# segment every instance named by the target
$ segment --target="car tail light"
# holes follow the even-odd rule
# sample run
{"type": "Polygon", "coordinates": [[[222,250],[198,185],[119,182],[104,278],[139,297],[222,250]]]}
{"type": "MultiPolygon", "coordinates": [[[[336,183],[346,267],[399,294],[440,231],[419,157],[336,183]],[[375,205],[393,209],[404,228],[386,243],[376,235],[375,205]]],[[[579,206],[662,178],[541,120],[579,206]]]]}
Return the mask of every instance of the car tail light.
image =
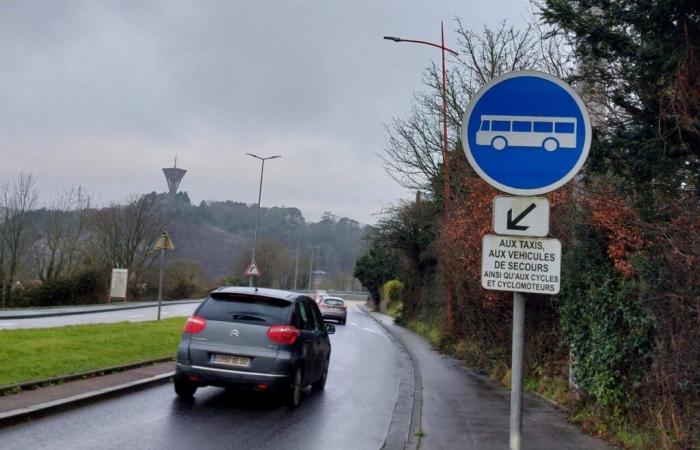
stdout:
{"type": "Polygon", "coordinates": [[[267,334],[268,338],[272,341],[276,343],[283,344],[293,344],[299,336],[300,334],[299,330],[296,327],[287,325],[275,325],[277,326],[272,326],[268,329],[267,334]]]}
{"type": "Polygon", "coordinates": [[[326,305],[322,303],[319,305],[320,309],[326,309],[326,305]]]}
{"type": "Polygon", "coordinates": [[[184,332],[192,334],[197,334],[203,331],[206,327],[206,321],[203,317],[194,315],[194,316],[189,317],[184,327],[184,332]]]}
{"type": "Polygon", "coordinates": [[[343,309],[347,309],[347,305],[343,304],[342,307],[343,309]]]}

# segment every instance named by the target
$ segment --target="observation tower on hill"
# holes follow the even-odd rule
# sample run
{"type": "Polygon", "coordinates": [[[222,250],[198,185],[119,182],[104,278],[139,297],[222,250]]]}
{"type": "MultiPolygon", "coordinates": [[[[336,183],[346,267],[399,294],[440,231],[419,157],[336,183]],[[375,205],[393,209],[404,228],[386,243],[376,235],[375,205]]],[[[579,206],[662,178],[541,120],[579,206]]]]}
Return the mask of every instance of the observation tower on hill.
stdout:
{"type": "Polygon", "coordinates": [[[174,197],[177,192],[180,183],[188,170],[177,168],[177,157],[175,157],[174,166],[171,168],[164,168],[162,169],[166,179],[168,185],[169,193],[174,197]]]}

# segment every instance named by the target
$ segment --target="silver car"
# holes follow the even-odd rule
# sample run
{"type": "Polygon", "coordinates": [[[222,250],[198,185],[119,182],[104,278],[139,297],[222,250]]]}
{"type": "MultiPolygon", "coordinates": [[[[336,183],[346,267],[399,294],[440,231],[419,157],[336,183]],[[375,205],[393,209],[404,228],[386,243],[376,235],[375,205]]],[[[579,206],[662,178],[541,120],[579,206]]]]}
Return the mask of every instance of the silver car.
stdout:
{"type": "Polygon", "coordinates": [[[196,310],[186,323],[177,352],[174,384],[176,395],[191,399],[198,387],[207,385],[245,388],[260,391],[276,391],[283,394],[289,407],[299,405],[301,389],[310,384],[316,390],[324,390],[330,361],[331,345],[328,335],[335,333],[335,327],[325,323],[317,305],[307,296],[291,292],[268,289],[229,287],[213,291],[196,310]]]}
{"type": "Polygon", "coordinates": [[[328,319],[337,320],[342,325],[346,324],[347,316],[347,306],[341,297],[326,296],[318,304],[322,315],[324,319],[328,319]]]}

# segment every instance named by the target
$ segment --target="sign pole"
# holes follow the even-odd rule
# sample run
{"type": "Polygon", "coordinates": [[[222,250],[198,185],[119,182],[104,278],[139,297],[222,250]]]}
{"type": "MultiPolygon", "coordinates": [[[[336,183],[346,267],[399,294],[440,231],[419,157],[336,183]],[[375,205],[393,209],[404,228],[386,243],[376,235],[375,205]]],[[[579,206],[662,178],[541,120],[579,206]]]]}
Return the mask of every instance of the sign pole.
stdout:
{"type": "Polygon", "coordinates": [[[514,292],[513,299],[513,315],[512,348],[511,383],[510,428],[510,450],[520,450],[522,439],[522,388],[524,345],[524,323],[525,301],[524,295],[519,292],[514,292]]]}
{"type": "Polygon", "coordinates": [[[494,235],[484,235],[482,242],[482,288],[514,292],[512,344],[510,424],[510,450],[520,450],[522,445],[522,393],[524,356],[524,333],[525,293],[555,295],[560,291],[561,271],[561,244],[559,240],[546,238],[549,233],[549,204],[545,198],[531,197],[553,191],[563,186],[579,172],[588,157],[592,139],[592,127],[586,106],[573,88],[559,78],[538,71],[515,71],[498,76],[487,83],[471,98],[464,115],[461,135],[463,149],[470,165],[479,176],[494,188],[519,197],[498,196],[494,200],[494,235]]]}
{"type": "Polygon", "coordinates": [[[165,248],[161,248],[160,262],[159,279],[158,302],[158,307],[157,320],[161,320],[162,293],[163,283],[163,276],[164,256],[164,252],[165,248]]]}

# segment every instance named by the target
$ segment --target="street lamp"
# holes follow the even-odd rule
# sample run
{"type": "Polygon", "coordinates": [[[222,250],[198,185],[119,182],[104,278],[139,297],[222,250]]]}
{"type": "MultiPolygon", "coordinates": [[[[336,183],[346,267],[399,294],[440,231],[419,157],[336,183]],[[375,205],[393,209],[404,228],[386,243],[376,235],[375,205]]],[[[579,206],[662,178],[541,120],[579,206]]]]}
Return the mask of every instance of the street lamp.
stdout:
{"type": "MultiPolygon", "coordinates": [[[[282,157],[278,155],[267,157],[261,157],[251,153],[245,153],[248,155],[260,160],[262,161],[260,179],[258,200],[256,218],[254,233],[254,237],[252,253],[252,262],[255,262],[258,229],[260,213],[260,208],[262,187],[264,170],[265,161],[272,159],[278,158],[282,157]]],[[[249,286],[252,287],[253,285],[253,275],[250,278],[249,286]]]]}
{"type": "MultiPolygon", "coordinates": [[[[441,42],[440,44],[419,40],[408,39],[392,36],[384,36],[384,40],[389,40],[397,43],[404,42],[420,44],[426,45],[440,49],[442,57],[442,87],[441,91],[442,95],[443,133],[442,145],[444,180],[444,200],[445,220],[446,224],[450,215],[449,207],[450,189],[450,169],[448,153],[447,114],[446,79],[445,52],[448,52],[455,56],[459,56],[457,52],[445,46],[443,21],[441,23],[441,42]]],[[[448,276],[446,277],[447,289],[446,313],[448,326],[451,330],[453,322],[453,315],[452,311],[453,305],[452,286],[448,276]]]]}
{"type": "Polygon", "coordinates": [[[406,39],[393,36],[384,36],[384,40],[389,40],[397,43],[404,42],[421,44],[430,46],[441,49],[442,59],[442,100],[443,132],[442,146],[443,158],[444,182],[444,202],[445,214],[446,220],[449,216],[449,211],[448,200],[450,195],[448,145],[447,126],[447,109],[446,86],[446,75],[445,52],[448,52],[455,56],[459,56],[457,52],[445,46],[444,37],[444,29],[442,21],[441,24],[441,44],[437,44],[420,40],[406,39]]]}

